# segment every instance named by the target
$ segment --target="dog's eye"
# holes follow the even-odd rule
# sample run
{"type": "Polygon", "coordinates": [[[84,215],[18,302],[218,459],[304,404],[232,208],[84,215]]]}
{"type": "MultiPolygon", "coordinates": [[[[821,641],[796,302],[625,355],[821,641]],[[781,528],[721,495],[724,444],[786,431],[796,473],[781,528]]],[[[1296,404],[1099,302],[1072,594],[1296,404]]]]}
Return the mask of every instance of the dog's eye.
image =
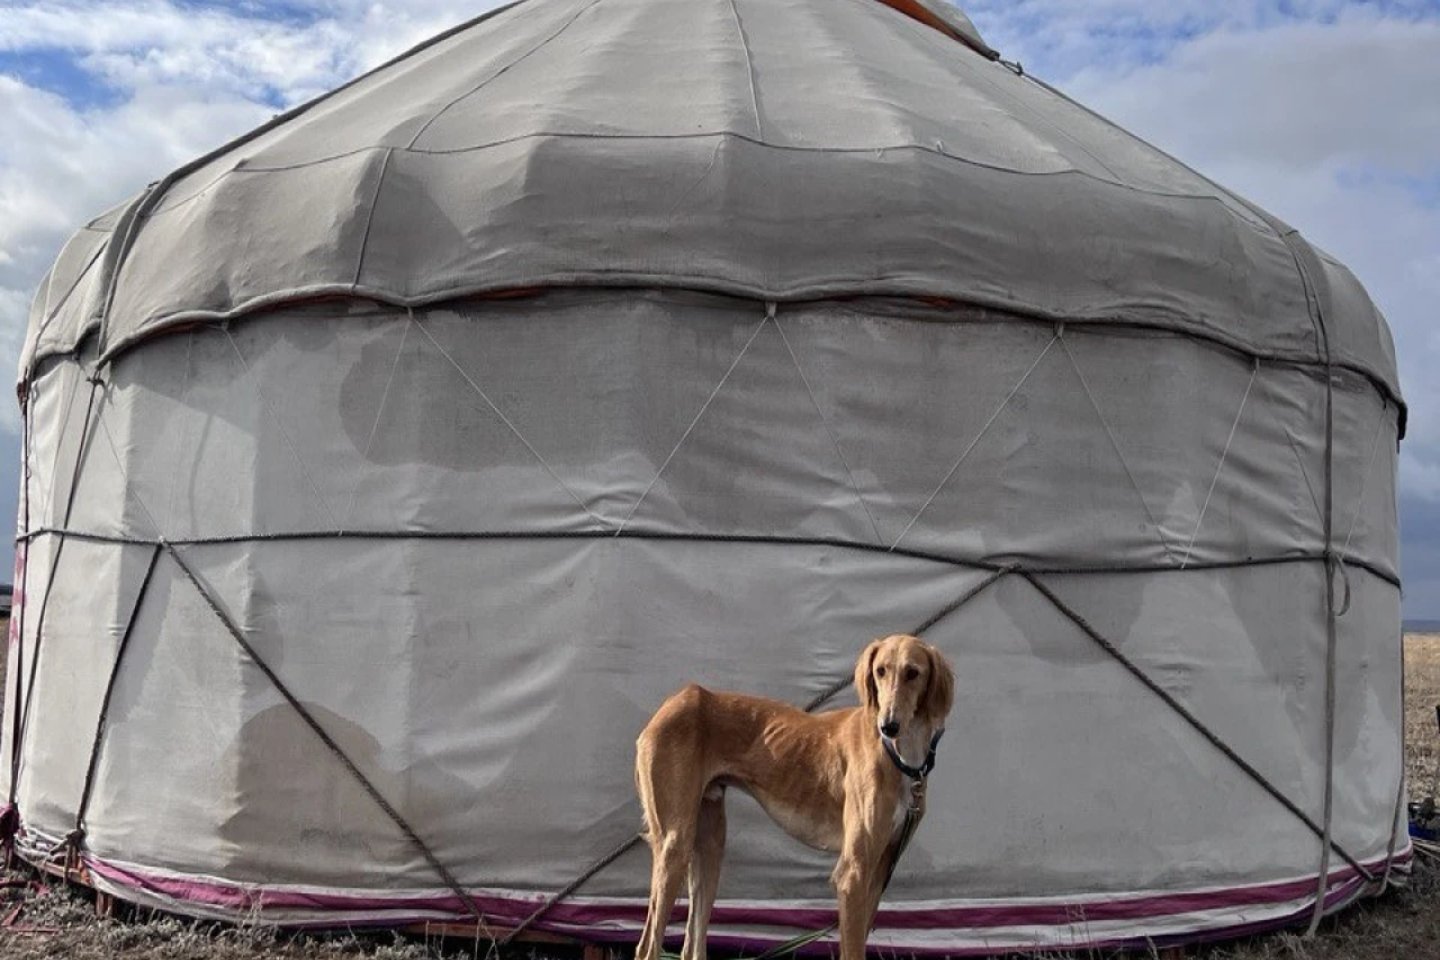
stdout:
{"type": "Polygon", "coordinates": [[[903,676],[906,682],[913,681],[918,677],[919,673],[918,669],[912,666],[905,669],[903,676]]]}
{"type": "Polygon", "coordinates": [[[881,666],[876,669],[876,673],[877,677],[884,678],[886,671],[885,667],[881,666]]]}

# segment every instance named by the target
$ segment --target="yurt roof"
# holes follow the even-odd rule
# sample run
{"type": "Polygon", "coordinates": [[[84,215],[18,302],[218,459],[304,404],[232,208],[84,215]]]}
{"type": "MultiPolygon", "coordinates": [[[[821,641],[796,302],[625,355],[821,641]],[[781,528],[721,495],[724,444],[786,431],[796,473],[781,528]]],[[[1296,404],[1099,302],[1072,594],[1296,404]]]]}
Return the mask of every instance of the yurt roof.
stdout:
{"type": "Polygon", "coordinates": [[[96,329],[107,356],[167,326],[236,316],[288,301],[340,295],[411,306],[467,296],[558,286],[673,287],[781,301],[862,295],[934,298],[1057,322],[1135,324],[1198,335],[1262,358],[1338,365],[1361,373],[1399,400],[1393,346],[1385,323],[1354,277],[1273,217],[1002,61],[961,13],[939,0],[525,0],[465,24],[185,167],[83,228],[67,246],[37,295],[21,367],[23,379],[45,355],[67,352],[96,329]]]}

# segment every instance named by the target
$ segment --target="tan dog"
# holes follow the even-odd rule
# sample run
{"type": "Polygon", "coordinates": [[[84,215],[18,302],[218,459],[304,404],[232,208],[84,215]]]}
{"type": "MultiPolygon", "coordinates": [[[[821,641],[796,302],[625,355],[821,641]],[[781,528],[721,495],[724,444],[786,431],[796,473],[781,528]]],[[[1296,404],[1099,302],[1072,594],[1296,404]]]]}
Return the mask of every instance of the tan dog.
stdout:
{"type": "Polygon", "coordinates": [[[636,779],[654,862],[647,917],[636,960],[659,960],[666,928],[683,878],[688,876],[689,914],[683,950],[684,960],[703,960],[725,841],[724,787],[733,785],[751,794],[783,829],[809,846],[840,853],[832,878],[839,898],[840,960],[861,960],[891,861],[891,852],[911,796],[910,781],[921,782],[953,701],[953,671],[940,651],[910,635],[894,635],[873,641],[857,660],[854,683],[862,705],[813,715],[775,700],[686,686],[664,702],[637,739],[636,779]],[[887,755],[886,740],[898,757],[887,755]]]}

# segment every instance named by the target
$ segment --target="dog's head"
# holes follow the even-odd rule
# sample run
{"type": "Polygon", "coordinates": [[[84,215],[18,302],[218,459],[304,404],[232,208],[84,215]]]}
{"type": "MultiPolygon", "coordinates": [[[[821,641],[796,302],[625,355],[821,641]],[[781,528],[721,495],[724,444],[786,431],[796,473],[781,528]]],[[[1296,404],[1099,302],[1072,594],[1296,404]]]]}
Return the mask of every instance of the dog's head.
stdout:
{"type": "Polygon", "coordinates": [[[878,730],[882,735],[893,739],[917,724],[932,732],[942,727],[953,703],[954,675],[950,664],[939,650],[913,636],[898,634],[874,640],[861,654],[856,664],[854,683],[862,705],[874,718],[878,730]]]}

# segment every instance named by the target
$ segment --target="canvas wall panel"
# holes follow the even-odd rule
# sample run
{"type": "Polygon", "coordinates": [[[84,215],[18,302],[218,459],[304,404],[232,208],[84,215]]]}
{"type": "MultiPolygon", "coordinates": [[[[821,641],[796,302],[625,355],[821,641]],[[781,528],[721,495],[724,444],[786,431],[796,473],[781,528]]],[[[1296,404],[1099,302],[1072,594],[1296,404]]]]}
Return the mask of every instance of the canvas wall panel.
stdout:
{"type": "MultiPolygon", "coordinates": [[[[182,538],[340,530],[642,532],[824,538],[973,559],[1079,566],[1098,562],[1174,566],[1318,553],[1323,549],[1324,390],[1303,367],[1262,363],[1182,337],[1138,331],[1122,336],[1014,322],[939,322],[934,312],[881,303],[782,308],[768,319],[762,306],[716,297],[656,293],[630,299],[596,291],[416,312],[310,307],[270,319],[165,338],[119,365],[96,416],[105,426],[80,520],[113,533],[108,503],[125,503],[127,529],[182,538]],[[126,462],[126,480],[112,476],[117,450],[126,462]],[[1051,478],[1080,465],[1059,488],[1051,478]]],[[[1336,387],[1335,538],[1350,556],[1393,573],[1393,448],[1397,411],[1355,377],[1336,387]]]]}

